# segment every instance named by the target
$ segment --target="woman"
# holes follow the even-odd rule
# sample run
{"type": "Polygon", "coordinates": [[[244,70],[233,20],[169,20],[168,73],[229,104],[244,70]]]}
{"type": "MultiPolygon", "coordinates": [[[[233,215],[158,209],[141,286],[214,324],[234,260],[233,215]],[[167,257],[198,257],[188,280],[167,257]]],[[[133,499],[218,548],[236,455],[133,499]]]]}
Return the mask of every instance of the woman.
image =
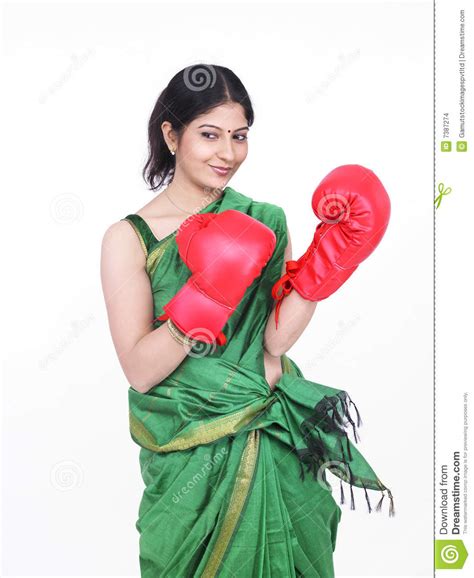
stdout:
{"type": "Polygon", "coordinates": [[[340,478],[341,499],[344,503],[342,480],[350,485],[352,509],[354,505],[353,485],[363,488],[370,512],[368,489],[390,493],[349,440],[345,425],[356,426],[349,410],[352,402],[346,392],[305,380],[298,366],[284,354],[302,333],[312,317],[316,303],[287,288],[276,328],[273,289],[291,258],[291,246],[284,212],[279,206],[251,199],[226,185],[248,155],[248,133],[255,116],[245,87],[230,69],[214,65],[196,65],[176,74],[157,100],[149,124],[149,157],[143,173],[153,190],[166,185],[165,190],[137,212],[112,225],[104,235],[101,274],[112,337],[122,368],[129,382],[130,431],[133,439],[140,447],[140,465],[145,486],[136,526],[140,534],[140,569],[143,578],[232,576],[330,578],[334,576],[333,555],[341,513],[325,476],[325,467],[340,478]]]}

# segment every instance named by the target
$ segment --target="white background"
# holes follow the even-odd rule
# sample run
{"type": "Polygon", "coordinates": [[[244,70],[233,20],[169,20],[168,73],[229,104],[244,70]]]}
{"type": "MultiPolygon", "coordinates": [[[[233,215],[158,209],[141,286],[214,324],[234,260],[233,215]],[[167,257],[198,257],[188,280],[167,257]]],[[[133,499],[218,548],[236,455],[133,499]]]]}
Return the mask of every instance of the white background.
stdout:
{"type": "MultiPolygon", "coordinates": [[[[432,575],[432,362],[433,34],[432,2],[257,4],[156,2],[147,4],[9,4],[4,7],[3,59],[6,81],[2,123],[8,135],[4,191],[9,205],[2,218],[5,251],[7,344],[4,393],[3,476],[4,537],[2,575],[138,575],[138,534],[134,526],[143,487],[138,466],[138,449],[128,434],[127,382],[121,370],[110,337],[99,275],[100,244],[105,228],[151,200],[140,173],[146,158],[146,125],[157,96],[177,70],[199,62],[228,66],[240,77],[250,94],[257,118],[249,134],[249,157],[229,185],[250,197],[284,207],[296,258],[309,246],[317,221],[309,207],[313,190],[327,172],[344,163],[358,163],[372,169],[384,183],[392,202],[391,222],[380,246],[336,294],[318,305],[312,322],[289,354],[310,380],[349,391],[364,421],[359,448],[394,495],[397,515],[389,519],[386,498],[382,514],[368,514],[363,491],[355,489],[356,511],[344,505],[335,554],[336,576],[432,575]]],[[[329,476],[339,501],[338,479],[329,476]]],[[[381,496],[371,491],[373,504],[381,496]]]]}

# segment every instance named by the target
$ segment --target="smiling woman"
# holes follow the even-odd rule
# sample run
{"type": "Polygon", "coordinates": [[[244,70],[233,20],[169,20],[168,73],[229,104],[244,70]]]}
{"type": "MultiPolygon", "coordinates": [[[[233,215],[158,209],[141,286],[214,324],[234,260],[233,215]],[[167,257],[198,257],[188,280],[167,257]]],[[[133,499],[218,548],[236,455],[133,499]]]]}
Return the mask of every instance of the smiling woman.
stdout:
{"type": "MultiPolygon", "coordinates": [[[[277,342],[278,336],[265,330],[273,323],[274,305],[272,290],[292,256],[284,209],[271,203],[254,200],[226,185],[248,155],[248,131],[254,120],[250,99],[240,80],[227,67],[200,64],[178,72],[159,96],[149,122],[149,156],[143,173],[152,191],[166,184],[166,189],[141,209],[111,226],[104,237],[101,267],[103,287],[112,337],[119,359],[130,386],[128,391],[131,438],[140,446],[140,465],[145,487],[136,524],[139,534],[141,578],[161,578],[235,576],[253,578],[278,576],[334,577],[333,556],[341,511],[324,476],[326,467],[349,486],[354,507],[353,485],[363,489],[370,510],[367,489],[390,493],[347,437],[346,425],[357,427],[349,410],[352,402],[346,392],[306,380],[294,362],[285,355],[289,342],[277,342]]],[[[293,323],[292,342],[299,337],[314,311],[314,305],[296,295],[288,296],[279,336],[293,323]]]]}
{"type": "Polygon", "coordinates": [[[154,191],[169,183],[168,191],[183,200],[183,205],[192,207],[193,201],[200,198],[204,187],[222,187],[237,170],[248,154],[248,132],[254,121],[254,114],[249,95],[238,77],[229,68],[213,65],[196,65],[177,72],[157,100],[151,115],[148,128],[149,156],[142,174],[154,191]]]}

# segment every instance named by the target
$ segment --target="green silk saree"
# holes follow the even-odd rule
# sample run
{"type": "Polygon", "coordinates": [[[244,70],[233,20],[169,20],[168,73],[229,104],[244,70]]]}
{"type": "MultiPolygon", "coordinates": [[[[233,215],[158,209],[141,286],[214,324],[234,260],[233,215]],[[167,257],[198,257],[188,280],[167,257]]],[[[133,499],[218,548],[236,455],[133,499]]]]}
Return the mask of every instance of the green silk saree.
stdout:
{"type": "MultiPolygon", "coordinates": [[[[359,412],[347,392],[306,380],[295,363],[284,354],[281,359],[283,373],[273,392],[265,378],[263,336],[266,324],[274,304],[271,294],[272,285],[280,278],[288,238],[284,211],[276,205],[255,201],[227,186],[221,195],[199,213],[239,210],[263,222],[275,231],[277,242],[273,256],[246,292],[243,299],[223,330],[227,338],[225,346],[195,346],[179,366],[168,377],[144,394],[128,388],[131,437],[140,447],[140,468],[145,487],[140,504],[136,527],[139,532],[141,578],[216,577],[263,578],[334,578],[333,554],[342,511],[332,494],[332,489],[326,478],[326,469],[340,478],[341,504],[345,503],[343,481],[350,488],[351,508],[355,508],[353,486],[360,488],[368,509],[372,511],[368,490],[383,492],[375,510],[380,510],[385,493],[389,499],[389,514],[394,515],[392,495],[351,441],[348,432],[358,441],[356,428],[361,425],[359,412]]],[[[179,257],[174,233],[158,241],[140,215],[132,214],[126,217],[137,233],[146,256],[146,269],[150,279],[154,303],[154,319],[163,313],[162,306],[172,298],[192,274],[179,257]]],[[[164,321],[155,320],[154,327],[159,327],[164,321]]]]}

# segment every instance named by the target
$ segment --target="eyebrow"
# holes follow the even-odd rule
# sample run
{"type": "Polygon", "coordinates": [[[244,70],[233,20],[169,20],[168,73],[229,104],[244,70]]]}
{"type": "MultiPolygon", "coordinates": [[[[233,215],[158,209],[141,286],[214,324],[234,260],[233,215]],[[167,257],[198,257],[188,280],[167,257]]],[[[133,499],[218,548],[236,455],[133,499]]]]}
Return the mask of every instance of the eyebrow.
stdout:
{"type": "MultiPolygon", "coordinates": [[[[215,128],[219,130],[222,130],[222,128],[215,125],[209,124],[204,124],[197,127],[199,128],[206,127],[204,126],[215,128]]],[[[245,130],[243,129],[249,130],[249,128],[248,126],[244,126],[234,130],[234,132],[241,130],[245,130]]]]}

